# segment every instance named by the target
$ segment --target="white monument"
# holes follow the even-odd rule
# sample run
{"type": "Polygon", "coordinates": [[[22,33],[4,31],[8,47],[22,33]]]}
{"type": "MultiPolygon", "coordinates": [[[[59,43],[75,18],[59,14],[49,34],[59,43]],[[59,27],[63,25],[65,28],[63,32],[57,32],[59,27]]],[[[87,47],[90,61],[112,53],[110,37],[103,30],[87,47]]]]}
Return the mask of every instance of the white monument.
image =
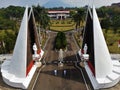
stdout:
{"type": "Polygon", "coordinates": [[[33,46],[34,53],[34,57],[37,58],[38,57],[37,50],[38,50],[35,42],[33,46]]]}
{"type": "MultiPolygon", "coordinates": [[[[85,29],[84,34],[85,35],[91,35],[91,37],[93,37],[92,41],[91,41],[86,37],[89,37],[87,36],[86,36],[83,38],[83,43],[84,41],[84,40],[89,41],[89,44],[93,45],[93,49],[90,48],[92,47],[87,47],[90,49],[88,50],[93,50],[93,51],[88,51],[92,54],[94,54],[93,57],[91,60],[94,60],[94,67],[93,67],[95,72],[93,74],[93,72],[88,62],[84,62],[85,68],[86,71],[92,84],[94,89],[109,88],[117,84],[120,80],[120,64],[118,60],[112,60],[106,43],[105,40],[99,20],[94,6],[93,6],[92,10],[88,7],[87,17],[86,21],[87,24],[85,25],[89,24],[87,22],[89,22],[91,26],[91,22],[92,24],[93,22],[92,29],[89,28],[85,29]],[[91,34],[87,32],[91,32],[88,30],[94,30],[92,31],[95,33],[91,34]],[[88,40],[85,40],[87,39],[88,39],[88,40]],[[94,51],[94,53],[92,52],[94,51]]],[[[86,44],[84,47],[84,50],[86,50],[86,44]]],[[[86,54],[86,51],[85,52],[86,54]]]]}
{"type": "Polygon", "coordinates": [[[54,74],[56,77],[57,73],[57,70],[54,70],[54,74]]]}
{"type": "Polygon", "coordinates": [[[63,51],[64,50],[60,49],[59,54],[58,60],[59,60],[58,66],[61,66],[59,67],[63,66],[63,51]]]}
{"type": "Polygon", "coordinates": [[[65,70],[63,71],[65,76],[66,76],[67,71],[65,70]]]}
{"type": "MultiPolygon", "coordinates": [[[[34,34],[36,35],[36,33],[28,34],[31,31],[29,27],[29,23],[32,23],[33,26],[36,23],[32,22],[29,22],[31,18],[32,20],[33,21],[34,21],[33,12],[31,7],[29,14],[28,11],[28,7],[26,7],[23,18],[21,24],[19,32],[17,38],[16,43],[14,49],[12,58],[9,60],[5,60],[1,67],[1,70],[3,81],[7,84],[14,87],[25,89],[27,89],[33,76],[35,72],[37,67],[36,66],[33,61],[32,56],[32,50],[33,48],[30,47],[32,46],[30,42],[31,40],[32,42],[31,35],[34,34]]],[[[34,48],[34,56],[37,57],[37,49],[35,44],[34,48]]],[[[43,55],[42,49],[41,52],[39,54],[43,55]]],[[[36,39],[33,41],[37,40],[35,36],[34,38],[36,39]]],[[[34,31],[36,30],[35,28],[34,31]]]]}
{"type": "Polygon", "coordinates": [[[88,47],[86,43],[85,44],[83,50],[84,50],[84,54],[87,54],[87,51],[88,47]]]}
{"type": "Polygon", "coordinates": [[[35,60],[35,65],[38,67],[40,67],[42,64],[40,60],[41,60],[41,54],[37,54],[37,50],[38,51],[36,43],[34,43],[33,48],[34,52],[33,57],[34,62],[35,60]]]}
{"type": "Polygon", "coordinates": [[[89,55],[87,53],[88,47],[86,43],[85,42],[84,49],[83,47],[84,53],[82,55],[84,61],[88,61],[89,59],[89,55]]]}

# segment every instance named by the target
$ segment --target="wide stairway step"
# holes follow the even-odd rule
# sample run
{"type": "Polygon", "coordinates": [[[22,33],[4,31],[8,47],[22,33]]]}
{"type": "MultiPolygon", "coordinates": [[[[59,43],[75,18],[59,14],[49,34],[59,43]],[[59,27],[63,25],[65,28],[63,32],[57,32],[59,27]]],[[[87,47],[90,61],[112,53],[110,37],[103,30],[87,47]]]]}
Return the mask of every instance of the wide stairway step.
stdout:
{"type": "Polygon", "coordinates": [[[118,67],[114,66],[113,68],[113,72],[119,74],[120,76],[120,67],[118,67]]]}
{"type": "Polygon", "coordinates": [[[112,79],[107,76],[106,78],[101,78],[97,79],[98,83],[100,84],[111,83],[112,81],[112,79]]]}
{"type": "Polygon", "coordinates": [[[113,61],[113,66],[120,67],[120,62],[118,61],[113,61]]]}
{"type": "Polygon", "coordinates": [[[118,79],[120,76],[119,74],[113,72],[112,74],[108,75],[107,74],[107,78],[108,78],[113,81],[116,79],[118,79]]]}

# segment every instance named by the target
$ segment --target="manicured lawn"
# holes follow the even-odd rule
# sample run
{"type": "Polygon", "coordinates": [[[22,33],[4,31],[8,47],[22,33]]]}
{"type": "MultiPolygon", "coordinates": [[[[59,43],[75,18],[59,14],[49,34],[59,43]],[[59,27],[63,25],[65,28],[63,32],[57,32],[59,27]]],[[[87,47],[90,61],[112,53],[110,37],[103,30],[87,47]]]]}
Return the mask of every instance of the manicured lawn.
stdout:
{"type": "Polygon", "coordinates": [[[57,31],[67,31],[75,29],[74,28],[74,26],[69,27],[65,27],[61,26],[63,27],[50,27],[50,30],[57,31]]]}
{"type": "Polygon", "coordinates": [[[67,19],[65,20],[51,20],[50,30],[59,31],[64,31],[73,30],[75,26],[75,24],[71,19],[67,19]]]}

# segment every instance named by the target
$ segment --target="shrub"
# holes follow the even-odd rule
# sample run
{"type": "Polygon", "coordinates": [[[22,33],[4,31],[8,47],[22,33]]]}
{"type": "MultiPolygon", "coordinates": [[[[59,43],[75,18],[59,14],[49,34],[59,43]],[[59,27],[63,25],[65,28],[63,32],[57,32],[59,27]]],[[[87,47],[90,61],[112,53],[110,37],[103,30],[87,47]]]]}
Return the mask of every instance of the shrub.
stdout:
{"type": "Polygon", "coordinates": [[[66,33],[60,32],[59,31],[55,39],[55,48],[57,49],[61,49],[62,47],[62,49],[66,48],[67,44],[67,42],[65,34],[66,33]]]}

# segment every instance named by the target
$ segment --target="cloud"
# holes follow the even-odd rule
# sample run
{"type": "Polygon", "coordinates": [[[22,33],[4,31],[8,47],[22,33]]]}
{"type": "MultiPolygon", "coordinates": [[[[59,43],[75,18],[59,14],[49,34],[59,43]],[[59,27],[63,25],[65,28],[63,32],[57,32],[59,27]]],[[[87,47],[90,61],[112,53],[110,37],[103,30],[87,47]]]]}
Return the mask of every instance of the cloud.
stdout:
{"type": "Polygon", "coordinates": [[[88,0],[61,0],[65,3],[69,3],[68,4],[75,7],[76,6],[81,7],[79,6],[83,6],[87,4],[88,4],[88,0]]]}
{"type": "Polygon", "coordinates": [[[19,0],[16,2],[13,0],[8,0],[10,1],[6,0],[0,0],[0,7],[7,7],[9,5],[17,5],[17,3],[19,0]]]}
{"type": "Polygon", "coordinates": [[[49,8],[50,6],[50,8],[53,7],[62,7],[60,6],[65,7],[69,7],[71,6],[67,3],[65,3],[61,0],[50,0],[46,3],[42,5],[49,8]]]}
{"type": "MultiPolygon", "coordinates": [[[[75,6],[79,7],[84,6],[90,4],[88,5],[92,5],[93,3],[93,1],[94,1],[94,5],[97,7],[99,7],[105,5],[112,5],[110,4],[120,2],[120,0],[59,0],[54,0],[54,6],[56,2],[57,3],[56,1],[60,1],[65,4],[72,7],[77,7],[75,6]]],[[[0,0],[0,9],[2,7],[6,7],[10,5],[21,6],[26,6],[26,5],[30,6],[40,4],[40,5],[44,5],[48,2],[53,1],[53,0],[4,0],[0,0]]],[[[53,6],[52,2],[51,5],[52,6],[53,6]]]]}
{"type": "Polygon", "coordinates": [[[26,6],[26,5],[30,6],[39,4],[42,5],[48,2],[50,0],[0,0],[0,8],[3,7],[8,7],[9,5],[20,6],[26,6]]]}
{"type": "Polygon", "coordinates": [[[88,5],[92,6],[93,4],[97,7],[103,6],[106,5],[112,5],[110,4],[120,2],[120,0],[61,0],[65,3],[70,4],[70,5],[75,7],[75,6],[79,7],[83,6],[88,5]]]}

